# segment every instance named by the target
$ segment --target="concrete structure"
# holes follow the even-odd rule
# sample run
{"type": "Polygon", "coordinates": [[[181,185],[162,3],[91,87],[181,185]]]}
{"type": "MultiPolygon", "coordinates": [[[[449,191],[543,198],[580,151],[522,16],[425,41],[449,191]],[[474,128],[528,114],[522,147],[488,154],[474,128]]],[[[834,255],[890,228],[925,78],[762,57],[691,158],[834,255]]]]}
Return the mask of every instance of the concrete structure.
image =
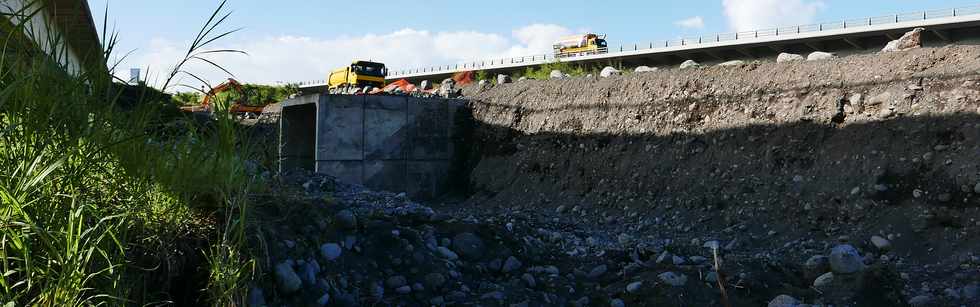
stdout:
{"type": "Polygon", "coordinates": [[[46,0],[42,1],[22,0],[8,0],[0,2],[0,13],[7,17],[0,21],[0,32],[13,35],[8,37],[33,41],[37,47],[64,66],[68,72],[75,74],[85,71],[95,71],[100,75],[107,75],[102,46],[87,0],[46,0]],[[6,33],[12,30],[20,33],[6,33]]]}
{"type": "Polygon", "coordinates": [[[366,96],[316,94],[302,96],[286,101],[282,104],[280,138],[280,171],[301,168],[331,175],[350,183],[362,184],[372,189],[406,193],[416,199],[430,199],[444,194],[447,190],[452,170],[454,142],[464,117],[459,116],[464,102],[456,100],[426,99],[403,96],[370,95],[366,96]]]}
{"type": "MultiPolygon", "coordinates": [[[[843,20],[835,22],[712,35],[684,39],[623,45],[618,47],[610,46],[607,54],[592,55],[564,58],[561,62],[602,67],[612,63],[629,67],[661,65],[675,67],[688,59],[703,63],[717,63],[738,59],[755,59],[773,57],[782,52],[805,53],[816,51],[845,53],[852,52],[874,52],[885,46],[887,42],[916,27],[924,27],[928,30],[924,36],[924,41],[928,44],[945,43],[980,38],[980,6],[953,8],[874,17],[843,20]]],[[[440,81],[462,71],[486,71],[487,75],[512,74],[523,71],[530,67],[555,62],[553,54],[540,55],[475,61],[449,65],[434,66],[403,70],[392,69],[388,77],[389,81],[404,79],[417,84],[423,80],[440,81]]],[[[312,92],[326,91],[323,82],[311,82],[300,86],[304,91],[312,92]]]]}

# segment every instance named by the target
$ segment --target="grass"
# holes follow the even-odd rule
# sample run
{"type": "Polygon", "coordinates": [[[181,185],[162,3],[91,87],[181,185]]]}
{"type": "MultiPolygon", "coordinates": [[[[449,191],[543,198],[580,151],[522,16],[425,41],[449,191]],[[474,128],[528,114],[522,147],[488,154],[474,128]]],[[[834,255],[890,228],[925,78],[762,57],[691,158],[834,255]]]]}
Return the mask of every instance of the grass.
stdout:
{"type": "MultiPolygon", "coordinates": [[[[199,125],[174,114],[174,105],[156,95],[138,96],[133,104],[121,103],[127,98],[105,71],[90,70],[75,74],[66,73],[64,50],[55,50],[52,56],[45,56],[14,36],[24,32],[29,23],[18,22],[6,37],[0,57],[0,261],[0,304],[23,306],[133,305],[177,303],[216,305],[243,305],[245,285],[255,266],[243,249],[249,206],[248,193],[256,179],[247,167],[254,151],[241,129],[229,117],[219,116],[212,125],[199,125]],[[201,288],[178,294],[171,291],[183,284],[195,284],[190,276],[175,273],[183,271],[202,272],[201,288]],[[203,252],[188,245],[188,237],[200,237],[209,247],[203,252]],[[174,259],[173,250],[191,250],[185,259],[174,259]]],[[[228,17],[222,2],[196,37],[183,59],[170,73],[164,89],[176,86],[179,75],[201,80],[194,73],[182,70],[184,62],[203,61],[225,70],[205,57],[212,53],[237,51],[207,49],[211,43],[234,32],[217,30],[228,17]]],[[[107,35],[103,45],[109,59],[118,35],[107,35]]],[[[24,9],[24,20],[42,11],[38,2],[24,9]]],[[[228,104],[218,101],[218,112],[228,104]]],[[[52,41],[61,41],[60,37],[47,37],[52,41]]]]}
{"type": "Polygon", "coordinates": [[[554,70],[558,70],[573,77],[580,77],[588,75],[598,76],[600,72],[604,67],[609,66],[613,67],[624,73],[630,73],[621,62],[609,62],[604,65],[581,65],[558,61],[552,62],[537,66],[537,68],[529,67],[523,72],[512,77],[515,79],[522,77],[539,80],[546,80],[550,78],[550,73],[554,70]]]}

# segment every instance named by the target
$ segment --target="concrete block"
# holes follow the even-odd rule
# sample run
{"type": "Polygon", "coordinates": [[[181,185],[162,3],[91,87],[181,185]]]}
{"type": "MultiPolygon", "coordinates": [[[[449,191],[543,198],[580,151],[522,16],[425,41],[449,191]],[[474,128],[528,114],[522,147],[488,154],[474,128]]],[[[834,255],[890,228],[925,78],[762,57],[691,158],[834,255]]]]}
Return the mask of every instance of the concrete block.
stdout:
{"type": "Polygon", "coordinates": [[[377,96],[378,100],[373,98],[367,100],[364,117],[364,155],[367,160],[383,160],[406,159],[407,148],[406,144],[407,140],[406,134],[409,129],[407,127],[406,98],[394,96],[377,96]]]}
{"type": "Polygon", "coordinates": [[[409,160],[425,160],[450,159],[450,128],[451,124],[448,105],[446,100],[438,99],[410,99],[408,104],[409,132],[409,160]]]}
{"type": "Polygon", "coordinates": [[[432,199],[442,195],[447,191],[448,183],[448,173],[450,165],[448,161],[408,161],[407,168],[406,193],[417,199],[432,199]]]}
{"type": "Polygon", "coordinates": [[[316,172],[333,176],[344,182],[355,184],[364,184],[364,161],[316,161],[316,172]]]}
{"type": "Polygon", "coordinates": [[[320,161],[327,160],[363,160],[364,140],[364,96],[342,95],[324,95],[318,104],[317,115],[317,151],[316,160],[320,161]]]}
{"type": "Polygon", "coordinates": [[[377,159],[372,161],[365,161],[364,166],[364,184],[372,189],[389,191],[398,193],[401,192],[406,192],[406,186],[407,162],[403,160],[383,161],[377,159]]]}

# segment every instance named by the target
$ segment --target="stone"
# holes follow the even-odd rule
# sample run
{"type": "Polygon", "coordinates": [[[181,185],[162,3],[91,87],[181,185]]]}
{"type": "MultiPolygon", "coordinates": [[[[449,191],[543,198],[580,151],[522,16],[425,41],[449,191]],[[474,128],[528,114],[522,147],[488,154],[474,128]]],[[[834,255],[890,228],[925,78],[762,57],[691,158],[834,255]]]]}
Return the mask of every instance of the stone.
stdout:
{"type": "Polygon", "coordinates": [[[687,259],[691,261],[691,263],[696,265],[701,264],[707,262],[707,258],[702,256],[692,256],[687,259]]]}
{"type": "Polygon", "coordinates": [[[908,300],[908,305],[912,307],[919,307],[930,306],[933,304],[934,298],[930,295],[920,295],[912,298],[908,300]]]}
{"type": "Polygon", "coordinates": [[[439,96],[446,98],[453,98],[456,92],[455,87],[456,83],[452,78],[448,78],[443,80],[440,86],[439,91],[439,96]]]}
{"type": "Polygon", "coordinates": [[[973,188],[973,192],[976,194],[980,194],[980,182],[978,182],[973,188]]]}
{"type": "Polygon", "coordinates": [[[678,256],[677,257],[676,255],[672,257],[672,263],[675,265],[682,265],[686,263],[687,262],[684,257],[678,256]]]}
{"type": "Polygon", "coordinates": [[[588,274],[587,277],[590,279],[596,279],[600,277],[606,273],[608,269],[607,265],[603,264],[593,268],[588,274]]]}
{"type": "Polygon", "coordinates": [[[834,279],[834,273],[830,272],[828,272],[819,276],[814,280],[813,285],[815,288],[819,289],[823,289],[830,286],[833,283],[834,279]]]}
{"type": "Polygon", "coordinates": [[[482,239],[470,232],[465,232],[456,235],[452,240],[453,250],[466,259],[478,259],[482,257],[486,251],[486,247],[482,239]]]}
{"type": "Polygon", "coordinates": [[[558,70],[552,70],[549,75],[549,78],[552,79],[564,79],[565,77],[564,73],[562,71],[558,70]]]}
{"type": "Polygon", "coordinates": [[[526,77],[523,76],[519,78],[518,81],[518,82],[522,82],[528,80],[530,80],[526,77]]]}
{"type": "Polygon", "coordinates": [[[411,293],[412,289],[412,287],[407,285],[403,286],[402,286],[395,289],[395,292],[399,294],[406,294],[411,293]]]}
{"type": "Polygon", "coordinates": [[[963,287],[960,292],[963,297],[968,300],[972,300],[975,299],[980,298],[980,284],[973,283],[963,287]]]}
{"type": "Polygon", "coordinates": [[[640,291],[642,289],[643,283],[642,281],[638,281],[630,283],[626,286],[626,292],[629,293],[636,293],[640,291]]]}
{"type": "Polygon", "coordinates": [[[783,294],[776,297],[768,303],[767,307],[795,307],[801,303],[795,298],[788,295],[783,294]]]}
{"type": "Polygon", "coordinates": [[[789,62],[800,61],[804,61],[806,60],[802,55],[789,53],[780,53],[777,57],[776,63],[780,63],[789,62]]]}
{"type": "Polygon", "coordinates": [[[431,90],[432,89],[432,85],[431,82],[427,80],[423,80],[420,84],[418,88],[419,89],[423,91],[431,90]]]}
{"type": "Polygon", "coordinates": [[[712,241],[707,241],[701,246],[704,248],[706,248],[710,250],[715,250],[719,249],[721,245],[719,241],[715,240],[710,240],[712,241]]]}
{"type": "Polygon", "coordinates": [[[316,277],[320,270],[319,265],[315,261],[307,262],[300,267],[299,275],[304,284],[313,285],[316,281],[316,277]]]}
{"type": "Polygon", "coordinates": [[[443,246],[439,246],[438,248],[437,246],[437,252],[443,257],[449,260],[455,260],[459,259],[459,257],[456,253],[449,249],[443,246]]]}
{"type": "Polygon", "coordinates": [[[831,269],[834,273],[845,274],[855,273],[863,270],[864,266],[863,259],[858,251],[852,246],[848,244],[842,244],[844,245],[839,245],[833,248],[829,257],[829,261],[831,269]]]}
{"type": "Polygon", "coordinates": [[[325,293],[317,299],[317,306],[326,306],[328,305],[330,301],[330,297],[329,293],[325,293]]]}
{"type": "Polygon", "coordinates": [[[818,52],[813,52],[808,55],[806,59],[808,61],[818,61],[832,59],[837,57],[836,55],[832,53],[824,52],[816,51],[818,52]]]}
{"type": "Polygon", "coordinates": [[[698,62],[692,60],[688,60],[684,62],[678,67],[681,69],[697,68],[701,66],[698,62]]]}
{"type": "Polygon", "coordinates": [[[389,288],[398,288],[407,285],[408,281],[404,276],[397,275],[399,276],[394,276],[390,277],[385,281],[385,285],[389,288]]]}
{"type": "Polygon", "coordinates": [[[323,258],[329,261],[332,261],[338,258],[342,255],[342,249],[338,244],[334,243],[328,243],[321,245],[320,249],[321,255],[323,258]]]}
{"type": "Polygon", "coordinates": [[[610,307],[625,307],[625,304],[623,300],[621,299],[612,299],[610,302],[610,307]]]}
{"type": "Polygon", "coordinates": [[[523,264],[516,258],[512,256],[508,257],[503,265],[502,269],[501,269],[503,273],[509,273],[517,270],[520,269],[523,264]]]}
{"type": "Polygon", "coordinates": [[[616,75],[621,75],[621,71],[620,71],[615,68],[607,66],[602,69],[600,73],[600,77],[607,78],[616,75]]]}
{"type": "Polygon", "coordinates": [[[686,275],[672,272],[665,272],[658,275],[658,278],[663,282],[669,285],[676,287],[680,287],[685,285],[688,279],[686,275]]]}
{"type": "Polygon", "coordinates": [[[285,293],[291,293],[300,289],[302,285],[302,282],[293,269],[292,266],[287,263],[280,263],[275,266],[275,279],[276,279],[278,288],[285,293]]]}
{"type": "Polygon", "coordinates": [[[943,193],[937,196],[937,200],[940,202],[945,203],[952,201],[953,196],[949,193],[943,193]]]}
{"type": "Polygon", "coordinates": [[[908,50],[922,47],[921,34],[925,29],[923,28],[917,28],[906,33],[900,38],[896,40],[890,41],[880,52],[895,52],[908,50]]]}
{"type": "Polygon", "coordinates": [[[524,273],[521,277],[525,284],[528,288],[535,288],[536,286],[536,281],[534,277],[529,273],[524,273]]]}
{"type": "Polygon", "coordinates": [[[814,255],[807,260],[804,265],[807,269],[812,271],[819,272],[826,272],[829,268],[829,261],[827,256],[819,255],[814,255]]]}
{"type": "Polygon", "coordinates": [[[442,287],[445,283],[446,279],[443,274],[438,273],[434,272],[425,275],[424,280],[425,286],[431,289],[438,289],[442,287]]]}
{"type": "Polygon", "coordinates": [[[511,77],[509,75],[503,74],[498,74],[497,77],[497,83],[498,85],[503,84],[511,83],[512,81],[511,77]]]}
{"type": "Polygon", "coordinates": [[[334,216],[334,220],[337,225],[343,229],[347,229],[348,230],[357,228],[357,219],[353,212],[349,210],[341,210],[334,216]]]}
{"type": "Polygon", "coordinates": [[[876,236],[872,236],[870,240],[872,244],[873,245],[880,250],[881,250],[885,251],[890,249],[891,247],[891,242],[887,239],[883,237],[875,235],[876,236]]]}
{"type": "Polygon", "coordinates": [[[732,61],[728,61],[720,63],[716,66],[728,67],[733,66],[740,66],[745,64],[745,62],[741,60],[730,60],[732,61]]]}
{"type": "Polygon", "coordinates": [[[478,82],[478,86],[482,88],[483,88],[489,85],[489,81],[485,80],[479,80],[478,82]]]}
{"type": "Polygon", "coordinates": [[[654,67],[643,66],[639,66],[634,69],[634,72],[638,73],[649,72],[654,72],[658,71],[658,68],[654,67]]]}

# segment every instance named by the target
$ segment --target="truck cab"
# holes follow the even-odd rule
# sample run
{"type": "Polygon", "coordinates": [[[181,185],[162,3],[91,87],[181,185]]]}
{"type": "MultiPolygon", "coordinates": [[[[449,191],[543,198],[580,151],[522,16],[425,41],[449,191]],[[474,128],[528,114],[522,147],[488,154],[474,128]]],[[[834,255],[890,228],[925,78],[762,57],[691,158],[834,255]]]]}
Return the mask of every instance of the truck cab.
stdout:
{"type": "Polygon", "coordinates": [[[353,61],[351,65],[346,67],[335,70],[329,75],[328,82],[328,88],[334,89],[346,87],[363,87],[367,86],[378,87],[383,87],[385,84],[385,78],[388,71],[384,64],[376,62],[357,60],[359,61],[353,61]]]}

